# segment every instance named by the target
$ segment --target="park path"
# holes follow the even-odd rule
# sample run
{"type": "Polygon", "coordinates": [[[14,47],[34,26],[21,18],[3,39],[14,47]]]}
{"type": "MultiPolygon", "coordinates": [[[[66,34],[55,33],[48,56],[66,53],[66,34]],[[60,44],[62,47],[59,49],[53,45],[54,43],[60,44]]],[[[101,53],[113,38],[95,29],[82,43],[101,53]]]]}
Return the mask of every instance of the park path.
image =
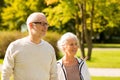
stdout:
{"type": "Polygon", "coordinates": [[[90,75],[93,76],[105,76],[108,77],[106,76],[115,77],[120,77],[120,68],[89,68],[90,75]]]}

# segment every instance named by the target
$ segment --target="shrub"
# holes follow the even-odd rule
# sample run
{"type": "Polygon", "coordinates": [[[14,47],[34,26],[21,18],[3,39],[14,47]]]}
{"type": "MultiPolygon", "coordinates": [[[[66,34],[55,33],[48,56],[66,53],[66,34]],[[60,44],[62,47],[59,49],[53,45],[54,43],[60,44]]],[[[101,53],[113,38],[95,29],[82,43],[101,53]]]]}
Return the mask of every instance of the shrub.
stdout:
{"type": "Polygon", "coordinates": [[[11,42],[26,35],[26,33],[22,33],[18,31],[1,31],[0,34],[0,58],[4,58],[5,53],[8,46],[11,42]]]}
{"type": "MultiPolygon", "coordinates": [[[[0,34],[0,58],[4,58],[5,53],[8,46],[11,42],[15,40],[26,36],[28,34],[26,33],[22,33],[18,31],[1,31],[0,34]]],[[[54,48],[56,53],[56,57],[57,59],[61,58],[59,57],[59,53],[58,49],[56,45],[58,39],[59,39],[60,36],[61,35],[55,32],[47,32],[46,37],[45,35],[44,40],[48,41],[54,48]]]]}

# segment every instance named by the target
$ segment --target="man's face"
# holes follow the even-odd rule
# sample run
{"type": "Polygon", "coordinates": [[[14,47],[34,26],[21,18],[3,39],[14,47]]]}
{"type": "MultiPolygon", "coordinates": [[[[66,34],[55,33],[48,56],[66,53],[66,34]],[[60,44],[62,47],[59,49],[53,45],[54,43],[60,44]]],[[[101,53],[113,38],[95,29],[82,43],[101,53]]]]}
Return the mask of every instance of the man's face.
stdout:
{"type": "Polygon", "coordinates": [[[37,16],[37,20],[33,22],[31,22],[32,26],[32,33],[37,36],[40,37],[46,36],[45,35],[48,29],[48,23],[46,19],[46,17],[39,15],[37,16]]]}

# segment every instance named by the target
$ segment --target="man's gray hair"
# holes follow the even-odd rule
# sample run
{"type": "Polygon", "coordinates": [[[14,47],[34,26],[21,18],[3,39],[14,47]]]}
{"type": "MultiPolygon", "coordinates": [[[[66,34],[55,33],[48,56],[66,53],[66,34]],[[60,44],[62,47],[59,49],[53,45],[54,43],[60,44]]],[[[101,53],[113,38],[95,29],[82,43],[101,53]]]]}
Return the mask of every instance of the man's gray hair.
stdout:
{"type": "Polygon", "coordinates": [[[31,14],[30,14],[27,19],[26,23],[28,26],[29,23],[37,20],[37,16],[40,15],[46,17],[43,13],[39,12],[35,12],[31,14]]]}

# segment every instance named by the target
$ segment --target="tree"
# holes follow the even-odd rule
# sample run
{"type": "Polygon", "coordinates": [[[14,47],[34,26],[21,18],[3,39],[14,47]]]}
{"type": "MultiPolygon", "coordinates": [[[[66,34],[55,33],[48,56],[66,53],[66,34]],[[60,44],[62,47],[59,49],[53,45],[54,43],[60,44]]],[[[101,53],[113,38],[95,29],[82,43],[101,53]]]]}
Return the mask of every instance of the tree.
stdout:
{"type": "Polygon", "coordinates": [[[27,17],[31,12],[38,11],[45,12],[47,16],[47,18],[50,24],[50,26],[54,26],[55,29],[59,29],[60,30],[58,31],[63,33],[67,31],[71,31],[75,33],[78,37],[80,42],[81,56],[83,58],[85,58],[89,60],[91,59],[92,47],[92,37],[96,36],[95,32],[96,33],[100,33],[111,27],[110,29],[113,27],[119,27],[120,25],[120,4],[119,0],[24,0],[26,1],[20,0],[5,0],[4,8],[2,8],[2,14],[1,12],[2,21],[1,30],[4,26],[5,29],[16,30],[20,30],[20,26],[25,23],[27,17]],[[85,42],[87,45],[88,51],[86,56],[85,54],[85,50],[84,52],[85,46],[85,42]]]}
{"type": "MultiPolygon", "coordinates": [[[[81,51],[82,54],[81,55],[82,57],[87,59],[89,60],[91,59],[92,47],[92,37],[97,34],[93,34],[96,32],[101,32],[105,30],[106,28],[107,27],[118,26],[118,23],[120,18],[116,18],[120,16],[119,12],[120,6],[118,0],[110,0],[112,1],[106,0],[73,0],[52,0],[52,2],[48,5],[50,6],[43,11],[48,15],[48,19],[51,26],[55,26],[55,24],[58,28],[61,27],[61,23],[65,28],[64,24],[68,23],[71,20],[75,20],[75,26],[74,30],[80,41],[81,51]],[[85,57],[84,45],[86,41],[86,43],[88,48],[88,52],[86,56],[85,57]]],[[[47,0],[46,1],[47,3],[47,0]]]]}
{"type": "Polygon", "coordinates": [[[1,26],[2,22],[2,18],[1,13],[2,13],[2,9],[4,6],[4,0],[0,0],[0,31],[2,28],[2,24],[1,26]]]}
{"type": "MultiPolygon", "coordinates": [[[[77,0],[68,1],[70,0],[66,0],[62,1],[59,1],[58,5],[53,7],[50,6],[50,7],[44,10],[49,16],[48,15],[48,20],[49,20],[51,24],[49,25],[56,25],[60,26],[59,21],[62,21],[62,24],[68,23],[66,22],[70,20],[70,19],[74,19],[75,21],[75,31],[77,36],[78,36],[80,42],[81,50],[81,54],[82,52],[81,56],[82,58],[86,58],[86,59],[90,60],[92,47],[92,42],[91,37],[92,35],[89,36],[88,33],[87,25],[86,20],[87,22],[86,16],[87,12],[86,14],[86,2],[85,0],[81,1],[77,0]],[[88,45],[88,53],[87,57],[85,56],[84,47],[84,37],[88,45]],[[81,23],[80,21],[81,18],[81,23]],[[53,15],[54,13],[54,17],[53,15]]],[[[91,26],[92,28],[92,23],[91,26]]],[[[91,32],[90,33],[91,35],[91,32]]]]}
{"type": "Polygon", "coordinates": [[[45,2],[43,1],[45,0],[5,0],[5,5],[7,5],[3,8],[2,17],[3,25],[2,26],[6,27],[10,30],[17,30],[15,29],[20,30],[22,24],[25,24],[26,19],[29,14],[36,11],[42,11],[42,8],[43,10],[46,6],[45,2]]]}
{"type": "MultiPolygon", "coordinates": [[[[99,35],[104,34],[104,36],[102,37],[105,37],[98,40],[103,43],[104,42],[108,39],[110,39],[111,34],[114,32],[116,32],[114,29],[114,27],[117,27],[119,30],[119,25],[120,17],[119,19],[120,15],[120,2],[117,0],[100,0],[95,2],[100,4],[95,4],[95,13],[94,18],[95,20],[93,26],[94,24],[93,28],[95,32],[96,30],[97,35],[101,36],[99,35]],[[102,39],[104,40],[101,40],[102,39]]],[[[96,34],[93,35],[96,36],[96,34]]]]}

